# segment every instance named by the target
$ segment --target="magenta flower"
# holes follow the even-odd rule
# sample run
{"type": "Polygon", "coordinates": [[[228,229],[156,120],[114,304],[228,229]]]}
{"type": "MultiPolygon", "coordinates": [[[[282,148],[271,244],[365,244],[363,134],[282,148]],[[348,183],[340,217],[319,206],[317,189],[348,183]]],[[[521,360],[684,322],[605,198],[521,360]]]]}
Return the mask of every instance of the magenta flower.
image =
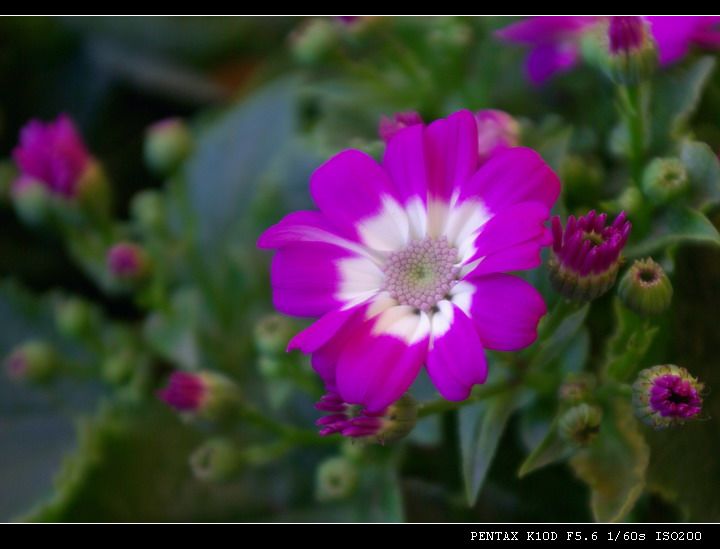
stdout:
{"type": "Polygon", "coordinates": [[[655,428],[659,429],[683,423],[698,416],[702,410],[702,393],[704,386],[684,368],[673,365],[660,365],[641,371],[633,386],[633,398],[636,412],[643,421],[655,428]]]}
{"type": "Polygon", "coordinates": [[[396,134],[402,129],[419,124],[423,124],[423,120],[419,113],[412,111],[402,112],[394,114],[392,118],[386,116],[382,116],[378,128],[378,133],[382,140],[386,143],[396,134]]]}
{"type": "Polygon", "coordinates": [[[491,109],[476,111],[475,116],[478,126],[478,140],[479,154],[481,161],[484,161],[496,152],[508,148],[517,146],[519,143],[520,125],[513,117],[504,111],[491,109]]]}
{"type": "MultiPolygon", "coordinates": [[[[510,25],[498,31],[497,35],[503,40],[525,44],[532,48],[526,63],[526,70],[531,81],[536,84],[541,84],[557,73],[571,69],[578,63],[580,56],[580,42],[584,35],[598,24],[605,22],[607,18],[592,16],[549,16],[547,17],[533,17],[510,25]]],[[[664,66],[673,63],[686,55],[692,45],[714,49],[720,47],[720,30],[716,27],[720,21],[719,17],[685,16],[649,16],[643,18],[649,25],[658,50],[660,64],[664,66]]],[[[630,31],[641,28],[628,22],[629,17],[622,17],[622,23],[610,22],[609,42],[630,38],[630,31]]]]}
{"type": "Polygon", "coordinates": [[[22,173],[14,185],[15,190],[19,191],[29,184],[40,183],[54,194],[67,198],[75,196],[79,182],[92,159],[83,142],[82,138],[71,119],[66,115],[60,115],[55,121],[46,123],[33,119],[21,130],[20,143],[13,151],[13,157],[22,173]]]}
{"type": "Polygon", "coordinates": [[[484,349],[515,350],[534,342],[538,322],[547,310],[539,293],[528,283],[505,272],[534,268],[540,264],[540,249],[551,242],[545,223],[561,188],[557,177],[536,152],[518,147],[499,152],[480,166],[476,120],[472,113],[462,111],[426,126],[416,125],[400,130],[388,144],[381,165],[357,149],[344,151],[323,164],[311,177],[311,193],[320,211],[303,211],[290,214],[259,237],[258,247],[277,250],[271,269],[274,305],[284,314],[321,318],[291,341],[288,348],[312,354],[312,363],[330,391],[345,403],[365,406],[365,412],[379,412],[400,398],[413,382],[423,365],[440,393],[449,400],[464,400],[473,386],[484,382],[488,373],[484,349]]]}

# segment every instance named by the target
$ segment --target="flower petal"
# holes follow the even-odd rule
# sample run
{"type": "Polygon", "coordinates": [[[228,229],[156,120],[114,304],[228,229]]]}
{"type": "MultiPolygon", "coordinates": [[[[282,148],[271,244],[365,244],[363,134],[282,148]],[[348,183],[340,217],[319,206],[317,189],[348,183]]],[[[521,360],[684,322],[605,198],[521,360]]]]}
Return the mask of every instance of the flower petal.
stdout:
{"type": "Polygon", "coordinates": [[[462,189],[460,201],[479,197],[489,211],[496,213],[515,204],[533,201],[545,204],[550,210],[560,194],[560,182],[557,176],[538,153],[529,148],[517,147],[500,151],[491,157],[462,189]]]}
{"type": "Polygon", "coordinates": [[[427,355],[429,320],[426,314],[415,314],[410,307],[391,307],[382,314],[367,321],[352,333],[339,355],[336,370],[337,389],[344,401],[351,403],[364,405],[370,411],[380,411],[401,397],[408,389],[415,379],[423,364],[427,355]]]}
{"type": "Polygon", "coordinates": [[[533,343],[537,336],[537,325],[547,311],[543,298],[533,286],[521,278],[505,274],[492,274],[465,281],[472,286],[472,297],[470,309],[470,315],[485,348],[500,351],[513,351],[521,349],[533,343]]]}
{"type": "Polygon", "coordinates": [[[467,399],[474,384],[483,384],[487,377],[487,362],[480,339],[473,323],[461,309],[447,301],[443,301],[438,305],[439,311],[432,316],[432,338],[427,360],[427,371],[435,386],[444,398],[454,401],[459,401],[467,399]]]}
{"type": "Polygon", "coordinates": [[[646,18],[650,24],[652,33],[658,48],[659,58],[660,65],[668,65],[678,60],[686,55],[690,47],[692,36],[698,26],[698,17],[694,16],[648,16],[646,18]]]}
{"type": "Polygon", "coordinates": [[[456,113],[447,118],[436,121],[427,127],[425,133],[427,158],[429,174],[428,186],[431,196],[446,201],[464,184],[477,169],[479,163],[478,150],[477,124],[473,115],[470,111],[465,110],[456,113]]]}
{"type": "Polygon", "coordinates": [[[314,172],[311,179],[311,193],[317,205],[330,222],[341,230],[342,235],[378,250],[396,250],[407,242],[409,233],[407,217],[403,209],[398,202],[396,189],[384,170],[368,155],[356,150],[347,150],[333,157],[314,172]]]}

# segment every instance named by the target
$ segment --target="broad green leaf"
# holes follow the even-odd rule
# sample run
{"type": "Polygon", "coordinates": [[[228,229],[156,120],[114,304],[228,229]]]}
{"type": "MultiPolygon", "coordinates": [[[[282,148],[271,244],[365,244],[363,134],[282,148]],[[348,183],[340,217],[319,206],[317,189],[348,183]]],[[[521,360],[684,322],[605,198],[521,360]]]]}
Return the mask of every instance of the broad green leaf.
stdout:
{"type": "Polygon", "coordinates": [[[720,246],[720,234],[710,220],[702,212],[689,208],[681,208],[667,211],[660,214],[653,220],[653,226],[649,235],[639,242],[625,248],[625,255],[630,258],[635,258],[649,255],[673,244],[682,243],[705,243],[720,246]]]}
{"type": "Polygon", "coordinates": [[[634,417],[630,403],[624,399],[617,399],[605,408],[599,436],[587,448],[580,450],[571,458],[570,463],[576,475],[587,484],[591,491],[591,507],[595,520],[599,522],[618,522],[623,520],[632,509],[645,488],[645,476],[650,456],[650,452],[642,434],[639,423],[634,417]]]}
{"type": "Polygon", "coordinates": [[[682,143],[680,151],[680,157],[687,170],[693,194],[693,203],[702,209],[706,206],[720,201],[720,163],[716,154],[707,144],[687,140],[682,143]]]}
{"type": "Polygon", "coordinates": [[[459,436],[462,464],[462,470],[467,501],[470,506],[474,505],[481,490],[491,465],[498,445],[508,421],[514,412],[527,401],[527,394],[520,390],[510,390],[497,396],[463,407],[459,412],[459,436]]]}
{"type": "Polygon", "coordinates": [[[715,66],[715,59],[709,56],[705,56],[688,67],[679,67],[664,74],[658,79],[651,107],[652,116],[651,120],[652,124],[654,149],[664,149],[664,144],[669,137],[675,137],[682,131],[697,107],[705,87],[715,66]]]}
{"type": "Polygon", "coordinates": [[[538,342],[532,347],[531,362],[530,368],[534,371],[539,371],[560,357],[573,342],[581,329],[590,307],[586,304],[578,307],[561,300],[556,307],[542,322],[540,326],[540,336],[538,342]]]}
{"type": "Polygon", "coordinates": [[[659,328],[657,328],[622,305],[619,299],[615,298],[613,305],[615,323],[615,331],[608,341],[606,354],[605,371],[608,376],[618,381],[629,381],[645,365],[643,360],[659,328]]]}
{"type": "Polygon", "coordinates": [[[567,443],[560,435],[557,428],[557,423],[555,420],[550,426],[544,438],[528,456],[519,468],[518,475],[521,478],[547,465],[566,458],[570,453],[570,448],[567,443]]]}

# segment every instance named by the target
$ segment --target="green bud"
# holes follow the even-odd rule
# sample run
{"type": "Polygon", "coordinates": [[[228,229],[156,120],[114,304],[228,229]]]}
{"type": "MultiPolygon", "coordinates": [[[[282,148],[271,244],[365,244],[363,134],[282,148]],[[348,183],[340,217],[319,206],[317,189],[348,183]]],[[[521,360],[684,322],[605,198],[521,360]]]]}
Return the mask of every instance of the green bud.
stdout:
{"type": "Polygon", "coordinates": [[[272,356],[284,353],[290,340],[296,331],[294,323],[286,317],[276,314],[270,314],[265,316],[257,323],[254,331],[255,343],[259,353],[272,356]]]}
{"type": "Polygon", "coordinates": [[[658,204],[664,204],[684,193],[689,188],[689,180],[686,168],[682,162],[677,158],[671,157],[665,158],[655,158],[648,165],[643,173],[642,184],[643,192],[654,202],[658,204]]]}
{"type": "Polygon", "coordinates": [[[102,374],[104,379],[113,384],[118,385],[122,385],[131,379],[132,375],[136,370],[138,365],[138,357],[132,352],[126,351],[106,357],[102,364],[102,374]]]}
{"type": "Polygon", "coordinates": [[[137,221],[140,226],[151,231],[156,230],[164,226],[165,222],[165,210],[162,197],[157,191],[151,190],[145,190],[135,195],[131,204],[131,210],[133,218],[137,221]]]}
{"type": "Polygon", "coordinates": [[[641,316],[649,316],[661,314],[668,308],[672,300],[673,290],[671,283],[661,266],[650,258],[635,261],[622,278],[619,284],[618,293],[624,305],[641,316]]]}
{"type": "Polygon", "coordinates": [[[408,393],[406,393],[397,401],[388,407],[383,417],[382,425],[374,437],[382,444],[397,441],[407,436],[413,429],[417,423],[418,411],[417,401],[408,393]]]}
{"type": "Polygon", "coordinates": [[[145,135],[144,152],[146,162],[150,169],[161,175],[170,175],[178,169],[191,153],[194,147],[193,136],[184,121],[178,118],[172,118],[157,122],[148,128],[145,135]]]}
{"type": "Polygon", "coordinates": [[[577,373],[568,375],[560,387],[558,393],[560,400],[564,403],[572,405],[579,404],[591,398],[596,384],[595,378],[592,374],[586,373],[577,373]]]}
{"type": "Polygon", "coordinates": [[[348,497],[353,494],[357,487],[359,476],[356,465],[351,461],[344,457],[337,456],[326,460],[318,467],[316,474],[316,498],[320,501],[329,501],[340,500],[348,497]]]}
{"type": "Polygon", "coordinates": [[[111,197],[110,185],[103,168],[101,164],[95,160],[91,160],[88,164],[77,183],[77,199],[80,209],[85,213],[91,216],[106,218],[109,214],[110,208],[110,195],[111,197]]]}
{"type": "Polygon", "coordinates": [[[30,181],[26,181],[21,188],[14,189],[12,193],[13,202],[18,215],[23,222],[31,226],[41,226],[48,222],[52,215],[54,199],[45,186],[40,182],[30,181]]]}
{"type": "Polygon", "coordinates": [[[259,357],[257,364],[260,374],[268,378],[278,378],[283,377],[284,371],[283,362],[278,357],[263,355],[259,357]]]}
{"type": "Polygon", "coordinates": [[[602,416],[602,410],[597,406],[585,403],[581,403],[569,409],[563,413],[559,420],[559,431],[566,440],[578,446],[583,447],[588,446],[596,437],[599,432],[602,416]]]}
{"type": "Polygon", "coordinates": [[[48,381],[56,373],[59,363],[58,358],[52,346],[44,341],[36,340],[32,340],[26,342],[15,348],[5,360],[5,366],[7,374],[10,378],[20,380],[26,380],[32,382],[42,383],[48,381]]]}
{"type": "Polygon", "coordinates": [[[91,329],[93,325],[94,319],[93,311],[89,304],[83,300],[78,298],[68,298],[59,303],[55,309],[55,321],[58,331],[65,336],[71,338],[79,338],[87,334],[91,329]]]}
{"type": "Polygon", "coordinates": [[[626,189],[622,192],[618,198],[618,204],[620,211],[626,211],[630,217],[636,214],[642,209],[644,200],[643,196],[639,189],[633,186],[626,189]]]}
{"type": "Polygon", "coordinates": [[[291,39],[291,44],[292,52],[298,61],[303,63],[312,64],[327,60],[338,42],[339,34],[337,26],[331,21],[325,18],[316,18],[308,21],[301,27],[292,34],[291,39]]]}
{"type": "Polygon", "coordinates": [[[221,481],[230,479],[242,471],[244,464],[242,449],[236,442],[226,438],[213,438],[203,444],[192,453],[189,460],[191,468],[196,478],[206,481],[221,481]]]}

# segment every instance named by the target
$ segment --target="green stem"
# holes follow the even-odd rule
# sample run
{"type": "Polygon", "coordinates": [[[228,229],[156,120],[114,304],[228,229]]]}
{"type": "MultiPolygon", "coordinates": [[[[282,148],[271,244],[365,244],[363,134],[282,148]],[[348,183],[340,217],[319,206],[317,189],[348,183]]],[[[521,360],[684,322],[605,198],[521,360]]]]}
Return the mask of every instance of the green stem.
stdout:
{"type": "Polygon", "coordinates": [[[504,393],[512,388],[515,384],[504,381],[500,383],[478,387],[469,398],[464,401],[456,402],[439,399],[424,403],[420,406],[417,417],[421,418],[436,414],[458,409],[470,404],[504,393]]]}
{"type": "Polygon", "coordinates": [[[646,145],[645,140],[646,134],[644,104],[646,93],[646,87],[641,83],[633,86],[620,86],[618,90],[620,99],[621,114],[627,126],[629,134],[629,144],[628,157],[633,181],[636,186],[640,186],[643,170],[646,145]]]}
{"type": "Polygon", "coordinates": [[[315,431],[307,430],[298,428],[284,424],[275,420],[251,406],[245,405],[239,412],[240,419],[251,423],[257,427],[278,436],[291,444],[309,446],[314,446],[328,444],[336,444],[332,439],[320,437],[315,431]]]}

